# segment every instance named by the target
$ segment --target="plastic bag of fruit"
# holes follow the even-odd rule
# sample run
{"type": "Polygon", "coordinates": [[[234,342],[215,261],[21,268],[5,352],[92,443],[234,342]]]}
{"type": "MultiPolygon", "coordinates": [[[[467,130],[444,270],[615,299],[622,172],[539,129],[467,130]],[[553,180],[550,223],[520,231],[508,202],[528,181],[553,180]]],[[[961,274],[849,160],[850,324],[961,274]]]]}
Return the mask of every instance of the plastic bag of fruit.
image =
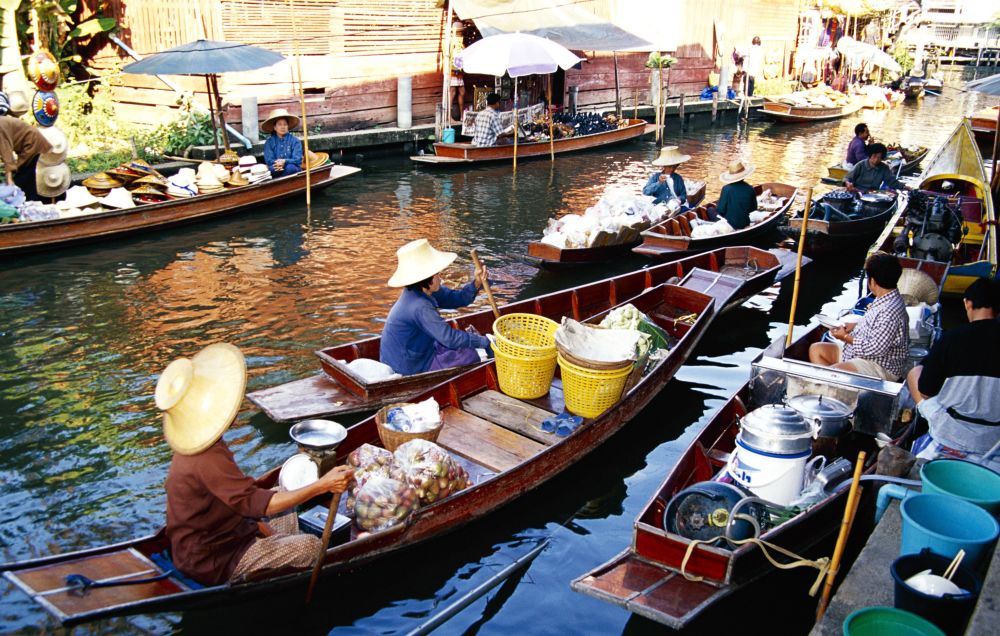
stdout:
{"type": "Polygon", "coordinates": [[[355,522],[361,530],[372,532],[383,530],[397,524],[404,523],[420,505],[414,488],[404,482],[375,473],[358,489],[355,507],[355,522]]]}
{"type": "Polygon", "coordinates": [[[465,488],[469,485],[468,475],[464,468],[446,451],[432,442],[420,439],[414,439],[399,446],[394,453],[396,465],[409,484],[414,487],[421,504],[433,503],[465,488]]]}
{"type": "Polygon", "coordinates": [[[401,473],[395,469],[393,453],[383,448],[367,444],[363,444],[348,455],[347,464],[355,469],[353,480],[348,488],[345,504],[348,515],[353,514],[355,507],[358,491],[370,477],[377,475],[397,479],[402,479],[401,473]]]}

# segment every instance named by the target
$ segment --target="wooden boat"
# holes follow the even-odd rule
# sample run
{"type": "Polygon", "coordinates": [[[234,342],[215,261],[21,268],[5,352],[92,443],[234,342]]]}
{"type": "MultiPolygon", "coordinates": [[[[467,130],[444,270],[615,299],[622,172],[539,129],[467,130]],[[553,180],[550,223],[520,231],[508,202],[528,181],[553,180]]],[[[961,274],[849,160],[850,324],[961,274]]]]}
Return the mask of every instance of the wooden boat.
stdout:
{"type": "MultiPolygon", "coordinates": [[[[909,159],[894,159],[885,162],[896,176],[910,174],[915,171],[921,162],[929,152],[929,149],[921,146],[911,155],[909,159]]],[[[850,171],[843,167],[843,163],[833,165],[828,167],[828,177],[824,178],[822,182],[834,185],[842,185],[845,178],[850,171]]]]}
{"type": "MultiPolygon", "coordinates": [[[[464,142],[449,143],[437,142],[433,144],[435,154],[410,156],[411,160],[426,165],[455,165],[495,161],[510,161],[514,157],[514,145],[478,146],[464,142]]],[[[629,119],[625,126],[613,130],[592,134],[556,139],[553,144],[555,154],[588,149],[633,140],[656,129],[641,119],[629,119]]],[[[546,156],[550,156],[550,142],[539,142],[519,143],[517,147],[517,159],[546,156]]]]}
{"type": "Polygon", "coordinates": [[[710,217],[709,208],[714,207],[714,203],[681,214],[642,233],[643,243],[632,251],[654,259],[671,259],[684,254],[699,252],[723,246],[750,244],[765,238],[779,226],[796,198],[798,191],[794,186],[777,183],[765,183],[754,187],[758,197],[765,190],[770,190],[774,195],[787,198],[787,203],[781,208],[774,211],[766,218],[758,223],[728,234],[703,238],[691,238],[691,221],[695,219],[706,220],[710,217]]]}
{"type": "Polygon", "coordinates": [[[761,111],[765,115],[781,122],[790,123],[796,123],[831,120],[841,118],[853,114],[861,109],[863,104],[861,100],[855,100],[845,106],[823,107],[808,107],[796,106],[782,102],[774,101],[769,98],[765,98],[761,111]]]}
{"type": "MultiPolygon", "coordinates": [[[[821,255],[841,254],[844,249],[858,248],[865,249],[883,231],[890,219],[895,218],[900,207],[905,208],[905,198],[894,195],[887,199],[889,193],[872,193],[861,196],[862,200],[871,199],[864,203],[860,211],[852,211],[847,219],[835,220],[825,220],[821,199],[813,204],[807,224],[805,239],[804,252],[814,258],[821,255]]],[[[797,242],[801,236],[802,217],[797,215],[788,219],[788,224],[782,228],[783,233],[797,242]]]]}
{"type": "MultiPolygon", "coordinates": [[[[958,205],[965,233],[952,255],[949,272],[944,284],[944,294],[959,295],[978,277],[996,278],[997,274],[997,230],[994,204],[981,157],[968,122],[964,120],[928,162],[919,190],[929,194],[946,194],[958,205]]],[[[901,209],[876,240],[872,249],[895,252],[894,244],[902,229],[905,210],[901,209]]],[[[912,239],[907,239],[906,255],[910,254],[912,239]]]]}
{"type": "Polygon", "coordinates": [[[992,157],[992,153],[996,134],[999,106],[991,106],[980,110],[967,118],[980,149],[984,157],[992,157]]]}
{"type": "MultiPolygon", "coordinates": [[[[775,281],[780,271],[794,271],[794,262],[780,260],[777,254],[790,255],[786,250],[773,252],[751,247],[721,248],[710,252],[545,295],[519,301],[500,307],[500,313],[535,313],[557,320],[564,315],[579,319],[605,310],[676,276],[694,289],[704,290],[716,299],[716,305],[721,310],[741,304],[749,297],[765,289],[775,281]]],[[[371,411],[390,403],[398,402],[439,383],[463,370],[456,368],[425,372],[390,381],[367,382],[348,367],[347,363],[359,358],[379,359],[381,337],[378,336],[316,351],[324,372],[314,376],[250,393],[246,397],[274,421],[285,423],[311,418],[371,411]]],[[[481,333],[491,333],[494,318],[490,310],[486,309],[456,317],[448,322],[456,329],[474,328],[481,333]]]]}
{"type": "Polygon", "coordinates": [[[904,78],[899,88],[904,92],[905,99],[910,100],[922,98],[925,92],[925,79],[921,76],[909,76],[904,78]]]}
{"type": "MultiPolygon", "coordinates": [[[[539,262],[542,267],[556,268],[562,266],[571,266],[588,265],[607,262],[627,253],[642,242],[640,233],[650,227],[642,227],[630,228],[630,233],[611,237],[597,237],[593,246],[584,248],[559,248],[540,241],[534,241],[528,244],[528,257],[539,262]]],[[[707,184],[703,181],[695,188],[689,188],[687,198],[689,206],[696,207],[701,203],[705,195],[707,184]]]]}
{"type": "MultiPolygon", "coordinates": [[[[97,241],[132,233],[159,230],[271,203],[304,193],[306,185],[305,171],[294,175],[195,197],[140,205],[130,209],[113,210],[61,219],[0,225],[0,255],[59,248],[72,244],[97,241]]],[[[340,165],[326,165],[312,169],[310,173],[312,190],[325,189],[338,180],[359,172],[359,168],[340,165]]]]}
{"type": "MultiPolygon", "coordinates": [[[[670,352],[611,408],[596,418],[585,420],[570,436],[562,437],[541,431],[538,422],[564,410],[561,383],[557,377],[548,395],[533,401],[516,400],[500,393],[493,363],[472,369],[423,393],[415,399],[435,398],[442,407],[443,428],[436,442],[462,464],[470,476],[471,487],[417,510],[404,524],[361,536],[353,529],[350,537],[331,545],[325,556],[323,574],[347,571],[456,529],[485,516],[539,486],[586,456],[631,420],[673,376],[703,335],[717,313],[713,297],[673,285],[661,285],[630,301],[664,328],[672,340],[670,352]],[[691,323],[674,318],[693,313],[698,314],[691,323]]],[[[117,614],[184,609],[234,599],[290,586],[304,586],[311,572],[283,572],[265,580],[196,588],[173,576],[151,583],[90,589],[86,595],[76,596],[65,585],[66,574],[79,573],[99,581],[125,581],[165,572],[151,557],[169,547],[163,531],[149,537],[90,550],[1,565],[0,572],[66,625],[117,614]]],[[[373,416],[351,427],[337,451],[338,462],[363,443],[381,445],[373,416]]],[[[257,481],[261,487],[273,487],[279,474],[276,468],[257,481]]],[[[321,497],[314,504],[329,505],[321,497]]]]}

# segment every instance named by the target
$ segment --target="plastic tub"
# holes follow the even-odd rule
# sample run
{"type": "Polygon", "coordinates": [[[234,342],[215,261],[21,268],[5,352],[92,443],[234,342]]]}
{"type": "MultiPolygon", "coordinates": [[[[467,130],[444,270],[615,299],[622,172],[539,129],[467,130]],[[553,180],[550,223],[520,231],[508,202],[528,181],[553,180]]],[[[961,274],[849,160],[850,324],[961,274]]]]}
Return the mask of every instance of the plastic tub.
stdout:
{"type": "Polygon", "coordinates": [[[902,525],[901,554],[919,554],[925,547],[949,559],[953,558],[961,548],[966,552],[965,562],[975,569],[993,544],[1000,531],[997,521],[983,509],[968,502],[951,496],[935,494],[919,494],[904,499],[899,507],[903,521],[902,525]]]}
{"type": "Polygon", "coordinates": [[[498,382],[500,390],[507,395],[519,399],[533,399],[541,397],[548,393],[554,375],[556,364],[556,354],[553,353],[547,357],[524,357],[509,355],[494,344],[493,348],[498,382]]]}
{"type": "Polygon", "coordinates": [[[444,128],[442,132],[442,136],[441,141],[444,143],[455,143],[456,133],[454,128],[448,127],[450,128],[444,128]]]}
{"type": "Polygon", "coordinates": [[[982,465],[966,461],[950,459],[937,459],[927,463],[920,469],[923,493],[949,495],[962,499],[980,507],[995,516],[1000,512],[1000,474],[982,465]]]}
{"type": "Polygon", "coordinates": [[[926,549],[917,554],[903,555],[894,560],[890,569],[894,582],[894,604],[896,608],[912,612],[927,619],[949,634],[962,632],[974,608],[981,589],[980,579],[964,565],[960,565],[951,580],[959,587],[966,591],[964,594],[938,596],[926,594],[915,589],[907,584],[906,580],[916,574],[925,570],[930,570],[932,574],[943,575],[951,561],[926,549]]]}
{"type": "Polygon", "coordinates": [[[910,612],[890,607],[870,607],[855,611],[846,618],[843,627],[843,635],[848,636],[945,636],[944,632],[927,620],[910,612]]]}

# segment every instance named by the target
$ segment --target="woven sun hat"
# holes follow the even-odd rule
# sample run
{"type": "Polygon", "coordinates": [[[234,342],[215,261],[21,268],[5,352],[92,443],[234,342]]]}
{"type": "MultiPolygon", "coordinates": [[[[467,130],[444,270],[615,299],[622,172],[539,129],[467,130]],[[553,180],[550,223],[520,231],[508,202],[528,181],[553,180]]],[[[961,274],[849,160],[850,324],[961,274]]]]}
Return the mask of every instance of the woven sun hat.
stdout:
{"type": "Polygon", "coordinates": [[[265,121],[260,125],[260,129],[267,134],[273,133],[274,125],[278,119],[285,118],[288,124],[289,130],[297,128],[301,120],[290,113],[284,108],[279,108],[271,111],[265,121]]]}
{"type": "Polygon", "coordinates": [[[105,172],[99,172],[82,181],[82,184],[93,192],[96,191],[110,191],[110,189],[122,186],[122,182],[113,178],[105,172]]]}
{"type": "Polygon", "coordinates": [[[135,172],[124,166],[119,166],[105,171],[112,177],[123,182],[126,186],[141,176],[141,173],[135,172]]]}
{"type": "Polygon", "coordinates": [[[306,169],[312,169],[326,164],[329,160],[329,154],[324,152],[319,152],[315,153],[311,151],[308,151],[306,156],[305,165],[306,169]]]}
{"type": "Polygon", "coordinates": [[[57,203],[57,206],[62,209],[78,208],[80,209],[97,205],[100,205],[101,201],[89,191],[89,189],[83,186],[73,186],[68,189],[64,200],[57,203]]]}
{"type": "Polygon", "coordinates": [[[238,165],[241,168],[248,168],[258,163],[256,159],[253,155],[239,156],[238,165]]]}
{"type": "Polygon", "coordinates": [[[691,159],[689,155],[682,154],[679,150],[677,146],[668,146],[661,149],[659,157],[652,161],[652,165],[660,167],[665,166],[678,165],[691,159]]]}
{"type": "Polygon", "coordinates": [[[239,187],[249,185],[250,181],[238,170],[233,170],[229,178],[225,183],[228,186],[235,187],[239,187]]]}
{"type": "Polygon", "coordinates": [[[68,141],[64,133],[56,126],[49,127],[38,127],[39,131],[51,145],[51,150],[40,154],[38,160],[40,165],[54,166],[65,161],[68,153],[68,141]]]}
{"type": "Polygon", "coordinates": [[[209,448],[224,434],[237,414],[243,400],[247,374],[244,356],[238,348],[230,344],[217,343],[208,346],[190,358],[179,358],[170,363],[161,374],[155,389],[155,404],[163,413],[163,427],[165,440],[175,452],[181,455],[195,455],[209,448]]]}
{"type": "Polygon", "coordinates": [[[149,174],[133,180],[129,185],[130,189],[134,189],[143,186],[149,186],[164,191],[168,184],[167,179],[159,175],[149,174]]]}
{"type": "Polygon", "coordinates": [[[122,187],[112,189],[105,197],[100,198],[100,202],[106,207],[118,209],[126,209],[134,207],[135,203],[130,192],[122,187]]]}
{"type": "MultiPolygon", "coordinates": [[[[26,113],[30,110],[30,101],[26,90],[22,89],[12,89],[7,92],[9,103],[9,114],[18,117],[26,113]]],[[[17,74],[10,74],[5,79],[9,79],[17,74]]]]}
{"type": "Polygon", "coordinates": [[[388,282],[388,287],[402,287],[422,281],[439,273],[449,266],[457,257],[456,253],[439,251],[432,247],[427,239],[417,239],[399,248],[396,253],[398,262],[397,269],[388,282]]]}
{"type": "Polygon", "coordinates": [[[734,160],[728,164],[727,170],[720,175],[720,180],[724,183],[733,183],[744,179],[755,171],[755,166],[742,160],[734,160]]]}
{"type": "Polygon", "coordinates": [[[897,284],[897,290],[904,300],[907,306],[912,306],[923,302],[931,306],[939,300],[939,290],[937,285],[931,277],[925,272],[909,268],[904,268],[897,284]]]}
{"type": "Polygon", "coordinates": [[[134,159],[126,166],[130,169],[145,175],[151,174],[156,175],[160,175],[160,173],[151,166],[147,161],[140,159],[134,159]]]}
{"type": "Polygon", "coordinates": [[[228,169],[238,164],[239,157],[235,151],[231,150],[227,150],[218,157],[218,162],[228,169]]]}
{"type": "Polygon", "coordinates": [[[136,203],[152,203],[164,201],[166,198],[166,194],[162,191],[152,186],[146,185],[142,185],[132,190],[131,192],[133,199],[136,203]]]}
{"type": "Polygon", "coordinates": [[[36,168],[36,186],[39,196],[46,197],[55,197],[60,195],[70,187],[71,183],[71,174],[68,165],[64,163],[60,163],[55,165],[43,165],[39,164],[36,168]]]}
{"type": "Polygon", "coordinates": [[[27,65],[27,74],[29,79],[42,91],[53,91],[58,84],[60,79],[60,69],[58,63],[53,55],[48,51],[43,48],[31,54],[28,58],[27,65]]]}
{"type": "Polygon", "coordinates": [[[230,175],[230,171],[225,165],[218,163],[211,164],[214,171],[215,175],[220,181],[224,182],[228,179],[230,175]]]}

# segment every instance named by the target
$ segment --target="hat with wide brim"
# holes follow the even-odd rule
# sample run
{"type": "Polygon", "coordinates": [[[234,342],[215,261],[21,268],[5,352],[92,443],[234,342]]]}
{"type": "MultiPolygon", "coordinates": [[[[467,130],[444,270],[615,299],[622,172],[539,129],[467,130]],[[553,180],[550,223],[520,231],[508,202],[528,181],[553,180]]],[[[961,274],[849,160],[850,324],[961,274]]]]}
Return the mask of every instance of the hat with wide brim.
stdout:
{"type": "Polygon", "coordinates": [[[65,161],[68,153],[68,141],[62,130],[54,125],[49,127],[39,127],[38,130],[46,139],[50,144],[51,148],[48,152],[40,153],[38,162],[40,165],[53,166],[65,161]]]}
{"type": "Polygon", "coordinates": [[[679,150],[677,146],[668,146],[661,149],[659,157],[651,162],[653,166],[665,166],[678,165],[691,159],[689,155],[682,154],[679,150]]]}
{"type": "Polygon", "coordinates": [[[388,287],[402,287],[422,281],[439,273],[449,266],[457,257],[456,253],[439,251],[432,247],[427,239],[418,239],[399,248],[396,253],[398,262],[397,269],[388,282],[388,287]]]}
{"type": "Polygon", "coordinates": [[[720,175],[720,180],[724,183],[733,183],[744,179],[755,171],[755,166],[742,160],[734,160],[728,165],[727,170],[720,175]]]}
{"type": "Polygon", "coordinates": [[[909,307],[923,302],[931,306],[939,300],[939,289],[932,277],[925,272],[910,268],[904,268],[897,284],[897,290],[909,307]]]}
{"type": "Polygon", "coordinates": [[[234,170],[231,175],[229,179],[225,183],[226,185],[234,187],[239,187],[249,185],[250,181],[238,170],[234,170]]]}
{"type": "Polygon", "coordinates": [[[39,195],[43,197],[55,197],[60,195],[70,187],[71,183],[71,173],[67,164],[63,163],[59,163],[55,165],[38,165],[35,172],[36,180],[36,189],[39,195]]]}
{"type": "Polygon", "coordinates": [[[300,119],[290,113],[284,108],[279,108],[271,111],[265,121],[261,124],[260,129],[264,132],[269,134],[273,132],[275,122],[279,119],[285,118],[288,124],[289,130],[299,127],[300,119]]]}
{"type": "Polygon", "coordinates": [[[105,196],[100,198],[100,202],[107,207],[119,209],[126,209],[135,207],[135,203],[132,197],[132,193],[123,187],[113,189],[105,196]]]}
{"type": "Polygon", "coordinates": [[[167,179],[159,175],[148,174],[148,175],[135,179],[127,186],[131,189],[134,189],[139,187],[146,186],[152,187],[164,191],[167,187],[168,184],[167,179]]]}
{"type": "Polygon", "coordinates": [[[208,346],[191,358],[180,358],[171,362],[161,374],[155,389],[155,404],[163,413],[163,430],[165,439],[174,451],[182,455],[196,455],[213,445],[228,428],[238,412],[243,400],[247,374],[244,356],[238,348],[230,344],[217,343],[208,346]]]}
{"type": "Polygon", "coordinates": [[[122,182],[113,178],[105,172],[99,172],[83,180],[82,184],[86,187],[92,190],[105,190],[110,191],[110,189],[123,186],[122,182]]]}
{"type": "Polygon", "coordinates": [[[324,152],[315,152],[309,151],[306,156],[305,165],[306,169],[312,169],[323,165],[329,161],[329,154],[324,152]]]}
{"type": "Polygon", "coordinates": [[[87,187],[81,186],[73,186],[66,191],[66,196],[64,200],[57,203],[59,207],[64,209],[75,208],[83,208],[100,204],[98,197],[94,196],[87,187]]]}

